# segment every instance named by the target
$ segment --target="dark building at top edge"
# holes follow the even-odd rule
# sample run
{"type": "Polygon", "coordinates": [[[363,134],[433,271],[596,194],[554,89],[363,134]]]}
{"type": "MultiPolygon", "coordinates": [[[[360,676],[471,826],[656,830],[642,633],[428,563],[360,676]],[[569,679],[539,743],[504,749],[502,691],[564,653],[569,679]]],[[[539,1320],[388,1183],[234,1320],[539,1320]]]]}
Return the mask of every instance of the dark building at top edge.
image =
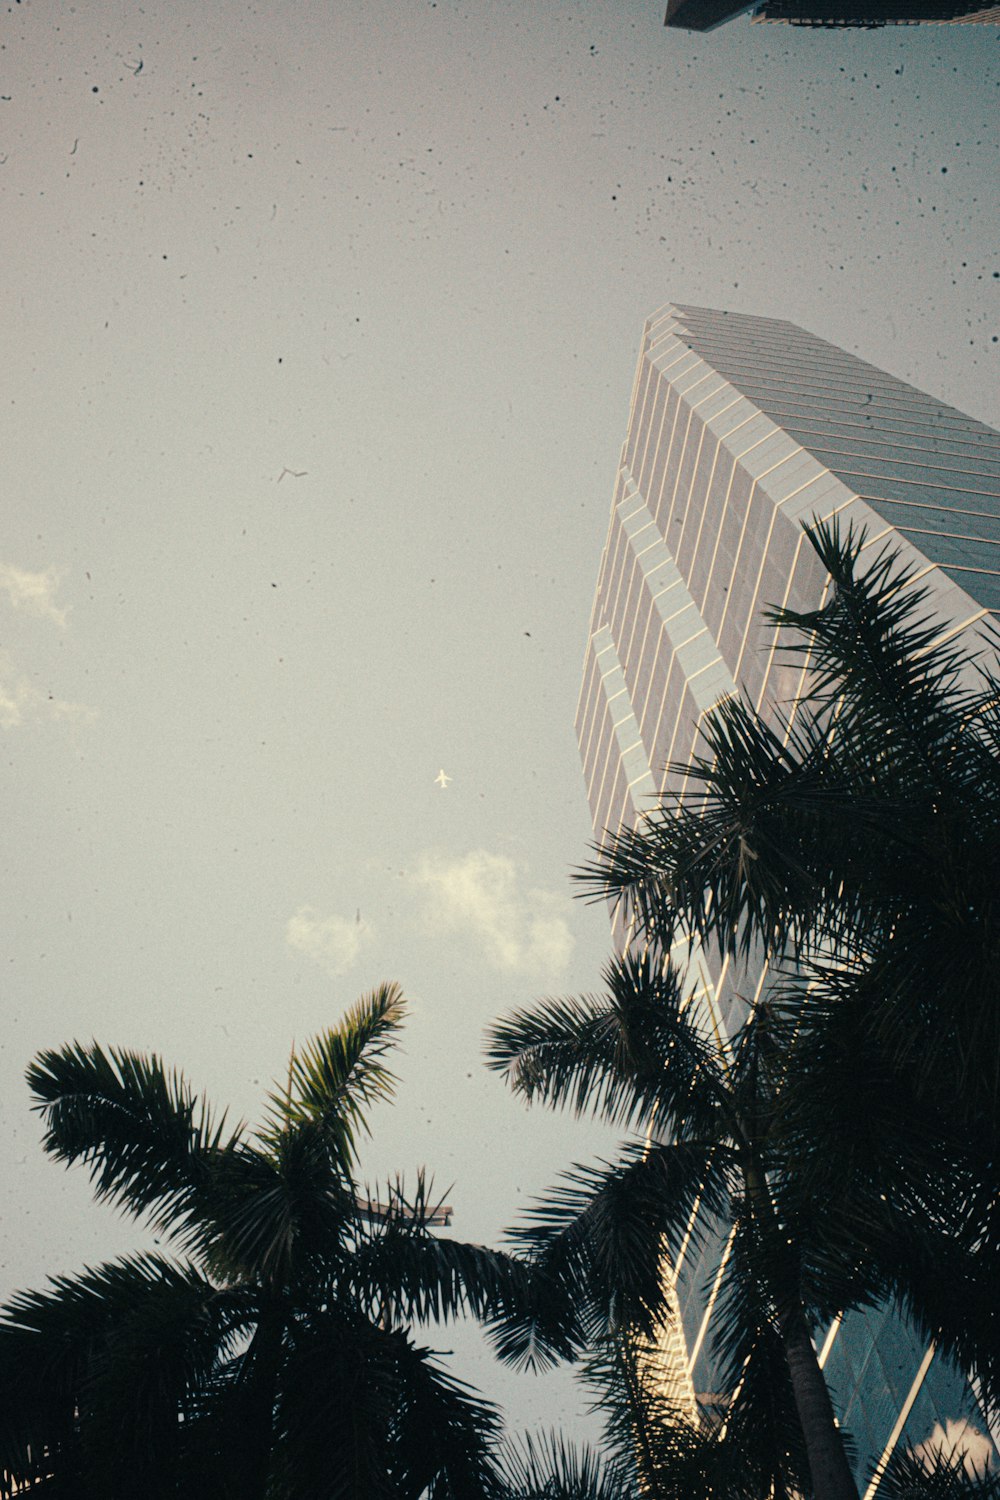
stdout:
{"type": "Polygon", "coordinates": [[[665,26],[699,32],[711,30],[741,15],[748,15],[752,21],[834,29],[847,28],[872,29],[888,25],[940,24],[1000,24],[1000,5],[983,5],[981,0],[753,0],[749,5],[728,0],[669,0],[665,18],[665,26]]]}

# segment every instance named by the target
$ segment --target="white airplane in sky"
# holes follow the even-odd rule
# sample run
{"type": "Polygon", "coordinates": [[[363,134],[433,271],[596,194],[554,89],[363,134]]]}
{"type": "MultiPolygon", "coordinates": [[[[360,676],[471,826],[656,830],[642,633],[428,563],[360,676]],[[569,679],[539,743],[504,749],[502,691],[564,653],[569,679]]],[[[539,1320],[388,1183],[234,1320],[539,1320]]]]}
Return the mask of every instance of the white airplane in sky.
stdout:
{"type": "Polygon", "coordinates": [[[438,775],[435,779],[435,782],[443,789],[445,789],[453,778],[447,775],[442,767],[438,775]]]}

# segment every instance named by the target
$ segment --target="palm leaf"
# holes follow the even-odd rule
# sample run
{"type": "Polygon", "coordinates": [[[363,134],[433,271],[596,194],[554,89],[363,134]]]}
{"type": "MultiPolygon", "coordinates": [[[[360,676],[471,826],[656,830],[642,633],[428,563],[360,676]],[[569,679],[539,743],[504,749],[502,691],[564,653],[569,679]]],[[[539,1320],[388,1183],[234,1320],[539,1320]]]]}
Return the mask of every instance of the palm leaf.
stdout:
{"type": "Polygon", "coordinates": [[[336,1304],[323,1308],[311,1308],[289,1326],[275,1421],[270,1491],[277,1496],[295,1496],[297,1500],[399,1500],[390,1473],[393,1428],[399,1397],[399,1365],[404,1337],[375,1327],[347,1305],[336,1304]]]}
{"type": "Polygon", "coordinates": [[[356,1226],[354,1192],[345,1186],[339,1166],[332,1161],[328,1135],[323,1127],[305,1119],[259,1149],[245,1145],[215,1158],[197,1234],[191,1236],[214,1273],[227,1282],[256,1282],[272,1286],[287,1284],[316,1266],[334,1267],[345,1254],[347,1239],[356,1226]]]}
{"type": "Polygon", "coordinates": [[[832,753],[830,726],[823,718],[798,717],[793,724],[768,724],[741,700],[727,699],[701,721],[704,749],[690,763],[669,768],[684,775],[684,792],[645,814],[636,827],[618,830],[597,848],[598,858],[573,874],[588,897],[622,903],[641,934],[665,951],[686,935],[745,958],[758,946],[769,952],[800,952],[810,946],[817,925],[827,934],[847,928],[864,911],[856,896],[859,884],[870,872],[870,844],[860,853],[859,836],[892,818],[895,837],[901,832],[899,798],[889,808],[871,796],[864,797],[832,753]]]}
{"type": "Polygon", "coordinates": [[[220,1352],[233,1345],[254,1318],[248,1299],[224,1294],[194,1268],[147,1254],[96,1267],[75,1278],[57,1278],[49,1291],[21,1293],[5,1308],[0,1326],[0,1470],[25,1483],[41,1471],[78,1477],[110,1497],[129,1495],[138,1484],[154,1495],[177,1463],[178,1420],[210,1373],[220,1352]]]}
{"type": "Polygon", "coordinates": [[[601,1456],[590,1449],[571,1445],[560,1433],[529,1434],[505,1446],[502,1455],[504,1490],[504,1500],[627,1500],[637,1492],[623,1489],[619,1476],[611,1471],[601,1456]]]}
{"type": "Polygon", "coordinates": [[[358,1133],[370,1134],[366,1113],[371,1104],[394,1097],[396,1079],[384,1062],[404,1021],[405,1003],[399,985],[387,982],[355,1002],[338,1026],[323,1032],[292,1054],[287,1090],[270,1095],[272,1125],[263,1138],[269,1143],[291,1126],[308,1120],[322,1128],[334,1157],[346,1177],[354,1166],[358,1133]]]}
{"type": "Polygon", "coordinates": [[[821,609],[801,612],[786,608],[769,611],[769,619],[779,628],[794,627],[800,638],[784,647],[793,654],[808,655],[810,670],[809,697],[812,702],[835,704],[852,739],[890,749],[898,773],[901,762],[909,762],[923,776],[950,761],[958,708],[962,700],[957,681],[967,654],[960,646],[939,644],[940,629],[926,611],[929,589],[914,585],[914,571],[900,565],[892,548],[886,545],[859,567],[867,539],[865,531],[850,526],[845,534],[837,518],[806,527],[806,535],[831,578],[832,596],[821,609]]]}
{"type": "MultiPolygon", "coordinates": [[[[575,1308],[573,1323],[564,1330],[567,1342],[582,1348],[582,1340],[623,1321],[650,1331],[663,1311],[664,1291],[660,1274],[661,1251],[675,1256],[692,1220],[694,1207],[699,1200],[706,1217],[722,1210],[727,1202],[726,1174],[732,1163],[729,1148],[713,1143],[678,1142],[668,1145],[626,1144],[616,1162],[576,1167],[561,1177],[559,1185],[529,1211],[526,1222],[508,1235],[517,1250],[528,1254],[533,1273],[558,1290],[561,1303],[575,1308]]],[[[521,1323],[507,1330],[504,1339],[493,1338],[502,1357],[513,1363],[523,1358],[531,1323],[521,1323]]],[[[542,1329],[553,1338],[542,1317],[542,1329]]]]}
{"type": "MultiPolygon", "coordinates": [[[[843,539],[835,525],[815,529],[812,542],[834,576],[835,592],[830,604],[813,612],[775,611],[771,618],[803,635],[787,649],[807,654],[814,673],[790,721],[767,722],[738,699],[727,700],[702,721],[703,748],[689,764],[671,766],[685,789],[643,818],[636,829],[611,830],[595,861],[576,873],[587,895],[624,903],[639,932],[665,949],[688,932],[745,955],[756,941],[772,952],[819,953],[848,939],[862,952],[876,934],[895,930],[901,902],[939,879],[941,855],[958,844],[962,850],[948,872],[982,869],[972,903],[967,881],[948,908],[965,925],[991,903],[998,852],[1000,690],[988,672],[976,690],[958,689],[955,681],[969,654],[935,644],[937,627],[920,619],[925,597],[884,552],[862,570],[856,560],[864,538],[851,532],[843,539]]],[[[955,937],[952,953],[976,952],[955,937]]]]}
{"type": "Polygon", "coordinates": [[[596,1115],[610,1122],[646,1129],[655,1123],[659,1132],[704,1135],[717,1128],[725,1093],[720,1080],[718,1051],[696,1024],[694,1007],[683,992],[677,971],[649,950],[639,955],[628,952],[612,961],[603,974],[608,991],[604,996],[544,1000],[489,1027],[488,1066],[504,1075],[514,1091],[527,1099],[596,1115]]]}
{"type": "Polygon", "coordinates": [[[977,1468],[970,1464],[964,1451],[957,1446],[952,1452],[942,1451],[926,1458],[899,1449],[892,1455],[880,1479],[877,1493],[881,1500],[1000,1500],[1000,1470],[977,1468]]]}
{"type": "Polygon", "coordinates": [[[636,1328],[623,1328],[596,1346],[583,1367],[582,1378],[595,1397],[593,1409],[603,1416],[607,1471],[619,1494],[660,1500],[759,1500],[764,1495],[793,1500],[780,1478],[776,1486],[763,1476],[754,1451],[712,1411],[701,1410],[694,1416],[665,1377],[661,1347],[636,1328]]]}
{"type": "MultiPolygon", "coordinates": [[[[197,1197],[205,1182],[212,1159],[223,1146],[224,1117],[217,1121],[177,1072],[167,1072],[159,1058],[76,1043],[61,1049],[41,1052],[27,1070],[27,1080],[46,1126],[43,1145],[50,1154],[67,1163],[81,1161],[88,1167],[99,1198],[108,1198],[138,1215],[154,1209],[153,1224],[166,1234],[197,1217],[197,1197]]],[[[231,1147],[240,1137],[239,1129],[226,1144],[231,1147]]]]}
{"type": "Polygon", "coordinates": [[[497,1409],[469,1387],[445,1373],[433,1360],[430,1352],[407,1341],[398,1346],[399,1399],[393,1426],[391,1471],[400,1500],[417,1500],[426,1493],[428,1500],[505,1500],[495,1454],[502,1423],[497,1409]]]}

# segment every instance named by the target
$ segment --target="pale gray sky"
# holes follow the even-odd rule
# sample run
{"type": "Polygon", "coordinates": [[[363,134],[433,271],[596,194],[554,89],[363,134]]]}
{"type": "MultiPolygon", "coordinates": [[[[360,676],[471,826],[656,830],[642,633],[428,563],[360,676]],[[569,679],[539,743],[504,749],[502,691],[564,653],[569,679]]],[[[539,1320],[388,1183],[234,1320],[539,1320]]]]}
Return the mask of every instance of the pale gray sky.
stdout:
{"type": "MultiPolygon", "coordinates": [[[[216,1097],[253,1116],[288,1050],[382,977],[398,979],[413,1000],[399,1105],[377,1116],[372,1175],[427,1164],[455,1203],[455,1233],[490,1242],[561,1166],[601,1147],[597,1131],[521,1109],[481,1067],[481,1031],[491,1017],[544,991],[594,989],[609,942],[604,912],[569,901],[568,869],[585,855],[590,828],[572,726],[587,624],[643,319],[667,298],[791,318],[987,421],[997,421],[996,29],[983,26],[830,34],[738,22],[701,39],[663,30],[659,3],[324,0],[56,4],[25,0],[0,18],[0,167],[4,365],[0,563],[0,733],[4,752],[3,997],[0,1067],[5,1214],[0,1231],[0,1296],[131,1247],[133,1228],[90,1204],[86,1180],[43,1159],[22,1076],[35,1050],[78,1037],[161,1051],[216,1097]]],[[[462,1350],[461,1370],[510,1405],[513,1422],[575,1420],[571,1386],[515,1384],[448,1330],[431,1341],[462,1350]]]]}

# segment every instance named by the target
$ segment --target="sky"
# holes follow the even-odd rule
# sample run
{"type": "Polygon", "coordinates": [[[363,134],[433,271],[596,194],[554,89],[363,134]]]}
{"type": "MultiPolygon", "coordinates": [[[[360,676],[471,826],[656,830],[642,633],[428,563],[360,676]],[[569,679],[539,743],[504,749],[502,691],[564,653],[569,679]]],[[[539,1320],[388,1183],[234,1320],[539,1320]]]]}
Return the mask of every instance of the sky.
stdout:
{"type": "MultiPolygon", "coordinates": [[[[569,871],[587,857],[591,828],[572,725],[592,599],[644,319],[667,300],[785,317],[992,424],[999,418],[996,189],[998,29],[926,26],[844,34],[735,22],[703,37],[665,29],[654,1],[286,0],[286,4],[22,0],[0,14],[0,300],[6,348],[0,393],[0,736],[3,822],[0,1298],[145,1243],[133,1224],[92,1203],[86,1175],[45,1159],[23,1074],[36,1051],[77,1039],[158,1052],[234,1114],[255,1120],[290,1051],[382,979],[398,979],[410,1001],[397,1104],[377,1112],[363,1167],[372,1182],[426,1165],[454,1208],[456,1236],[491,1244],[565,1165],[611,1151],[614,1137],[594,1125],[525,1109],[482,1064],[484,1027],[541,994],[594,992],[610,948],[606,912],[573,899],[569,871]]],[[[426,1337],[510,1414],[511,1423],[593,1431],[573,1382],[505,1374],[469,1330],[444,1329],[426,1337]]]]}

